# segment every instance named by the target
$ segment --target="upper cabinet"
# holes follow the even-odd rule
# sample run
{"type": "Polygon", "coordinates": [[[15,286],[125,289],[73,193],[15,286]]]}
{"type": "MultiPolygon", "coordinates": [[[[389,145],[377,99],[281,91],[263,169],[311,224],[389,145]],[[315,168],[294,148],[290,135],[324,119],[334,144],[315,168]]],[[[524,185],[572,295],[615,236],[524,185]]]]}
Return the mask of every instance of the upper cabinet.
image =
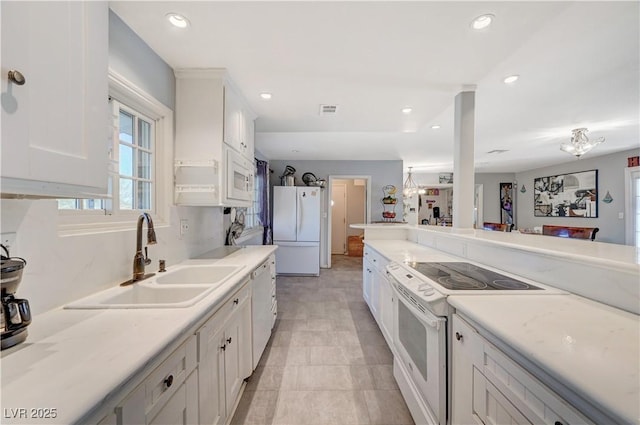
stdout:
{"type": "Polygon", "coordinates": [[[254,122],[255,116],[237,88],[232,82],[224,69],[181,69],[175,71],[176,81],[175,202],[181,205],[234,206],[244,207],[250,206],[253,199],[254,157],[254,122]]]}
{"type": "Polygon", "coordinates": [[[107,181],[109,138],[108,80],[108,7],[107,2],[1,2],[1,83],[2,127],[1,190],[3,196],[62,197],[99,197],[107,194],[107,181]]]}

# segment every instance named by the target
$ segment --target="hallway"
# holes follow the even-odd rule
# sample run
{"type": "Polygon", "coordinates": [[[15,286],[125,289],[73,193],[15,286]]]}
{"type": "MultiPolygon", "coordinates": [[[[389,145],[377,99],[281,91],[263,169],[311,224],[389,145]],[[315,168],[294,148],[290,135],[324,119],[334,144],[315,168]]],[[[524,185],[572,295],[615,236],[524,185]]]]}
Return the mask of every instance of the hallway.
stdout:
{"type": "Polygon", "coordinates": [[[362,258],[333,255],[331,269],[321,269],[320,277],[301,277],[277,276],[278,319],[271,338],[256,370],[250,379],[231,424],[321,425],[347,425],[366,424],[395,425],[414,424],[393,377],[392,367],[393,357],[375,321],[362,297],[362,258]]]}

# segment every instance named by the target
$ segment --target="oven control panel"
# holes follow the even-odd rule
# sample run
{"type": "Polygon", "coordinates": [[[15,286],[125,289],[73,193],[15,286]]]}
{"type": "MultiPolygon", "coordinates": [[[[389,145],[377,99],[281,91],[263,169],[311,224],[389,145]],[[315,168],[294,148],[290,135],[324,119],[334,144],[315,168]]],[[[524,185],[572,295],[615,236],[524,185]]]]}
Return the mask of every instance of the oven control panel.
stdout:
{"type": "MultiPolygon", "coordinates": [[[[390,263],[387,267],[387,273],[390,278],[391,284],[398,288],[398,285],[416,298],[416,301],[433,312],[438,315],[442,315],[446,314],[448,307],[446,300],[446,295],[442,294],[429,283],[398,263],[390,263]]],[[[398,292],[404,293],[403,290],[398,292]]]]}

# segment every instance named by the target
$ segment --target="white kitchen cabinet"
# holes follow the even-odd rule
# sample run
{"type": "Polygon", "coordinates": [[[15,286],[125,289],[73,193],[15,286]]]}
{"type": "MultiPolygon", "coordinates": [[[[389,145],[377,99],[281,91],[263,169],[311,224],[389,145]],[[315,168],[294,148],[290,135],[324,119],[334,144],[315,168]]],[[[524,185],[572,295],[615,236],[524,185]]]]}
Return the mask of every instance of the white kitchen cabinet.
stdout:
{"type": "Polygon", "coordinates": [[[244,379],[250,376],[252,370],[251,351],[251,320],[250,287],[248,283],[229,300],[225,303],[203,327],[197,332],[199,345],[199,388],[200,424],[222,424],[232,414],[240,393],[244,379]]]}
{"type": "Polygon", "coordinates": [[[66,197],[83,198],[104,196],[107,192],[107,179],[109,143],[108,70],[108,2],[0,2],[1,27],[2,129],[1,187],[4,195],[29,195],[33,197],[66,197]],[[26,82],[21,86],[7,77],[12,70],[20,71],[26,82]]]}
{"type": "MultiPolygon", "coordinates": [[[[171,354],[134,390],[115,408],[116,425],[145,424],[153,425],[168,424],[198,424],[197,387],[197,352],[196,337],[192,336],[176,350],[171,354]]],[[[111,415],[104,420],[113,420],[111,415]]]]}
{"type": "Polygon", "coordinates": [[[224,69],[181,69],[175,71],[176,79],[176,137],[175,148],[176,170],[175,177],[176,191],[175,204],[186,205],[233,206],[247,207],[251,205],[253,198],[252,182],[254,167],[253,133],[255,116],[238,90],[232,83],[224,69]],[[196,164],[200,161],[205,163],[203,167],[182,167],[177,164],[196,164]],[[238,157],[243,158],[243,166],[238,168],[238,157]],[[230,155],[224,146],[228,147],[238,155],[230,155]],[[207,163],[216,164],[215,167],[206,166],[207,163]],[[239,187],[238,178],[243,179],[239,187]]]}
{"type": "Polygon", "coordinates": [[[275,275],[272,271],[272,263],[275,267],[275,257],[272,256],[252,272],[252,295],[251,299],[252,311],[252,368],[256,368],[271,335],[273,310],[276,299],[275,290],[275,275]]]}
{"type": "Polygon", "coordinates": [[[567,424],[589,424],[593,423],[567,402],[543,384],[539,380],[481,336],[475,328],[456,313],[453,317],[452,340],[452,424],[478,424],[489,423],[566,425],[567,424]]]}
{"type": "Polygon", "coordinates": [[[373,278],[374,268],[370,261],[369,262],[366,256],[363,262],[363,297],[368,306],[371,304],[371,289],[373,278]]]}
{"type": "Polygon", "coordinates": [[[390,283],[385,277],[387,275],[383,275],[380,285],[380,317],[379,326],[389,346],[393,349],[394,344],[393,331],[395,328],[394,324],[395,318],[395,296],[390,283]]]}

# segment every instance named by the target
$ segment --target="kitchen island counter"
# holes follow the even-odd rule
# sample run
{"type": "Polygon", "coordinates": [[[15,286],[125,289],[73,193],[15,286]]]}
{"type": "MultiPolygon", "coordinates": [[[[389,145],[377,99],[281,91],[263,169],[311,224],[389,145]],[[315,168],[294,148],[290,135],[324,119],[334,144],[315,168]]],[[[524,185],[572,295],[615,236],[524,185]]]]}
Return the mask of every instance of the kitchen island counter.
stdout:
{"type": "MultiPolygon", "coordinates": [[[[507,352],[511,350],[527,363],[527,369],[545,384],[568,401],[585,406],[592,405],[618,423],[640,423],[640,326],[640,315],[572,294],[556,295],[453,295],[447,298],[449,304],[484,331],[483,336],[507,352]]],[[[413,242],[377,234],[382,239],[365,239],[365,244],[390,260],[398,262],[440,261],[460,261],[462,257],[413,242]]],[[[614,292],[614,285],[607,281],[599,282],[595,279],[582,283],[602,292],[614,292]]],[[[535,268],[540,257],[531,256],[530,268],[535,268]]],[[[487,247],[488,256],[494,253],[487,247]]],[[[634,278],[637,286],[638,278],[637,272],[634,278]]],[[[626,296],[621,291],[616,297],[626,296]]]]}
{"type": "Polygon", "coordinates": [[[543,373],[533,373],[544,383],[567,400],[577,404],[575,395],[580,398],[584,406],[592,406],[605,413],[617,423],[640,423],[640,320],[636,315],[573,295],[520,296],[514,295],[474,296],[454,295],[448,298],[449,303],[459,312],[479,326],[480,333],[504,351],[511,349],[543,373]]]}
{"type": "Polygon", "coordinates": [[[277,246],[248,246],[230,256],[215,260],[189,260],[180,264],[244,265],[243,269],[234,275],[193,306],[185,308],[161,308],[74,310],[58,308],[34,317],[26,342],[1,352],[3,424],[35,424],[39,423],[74,424],[95,423],[108,413],[154,369],[159,365],[165,356],[178,347],[191,335],[231,296],[238,290],[249,274],[276,250],[277,246]],[[44,411],[49,408],[49,418],[38,418],[33,416],[44,411]]]}

